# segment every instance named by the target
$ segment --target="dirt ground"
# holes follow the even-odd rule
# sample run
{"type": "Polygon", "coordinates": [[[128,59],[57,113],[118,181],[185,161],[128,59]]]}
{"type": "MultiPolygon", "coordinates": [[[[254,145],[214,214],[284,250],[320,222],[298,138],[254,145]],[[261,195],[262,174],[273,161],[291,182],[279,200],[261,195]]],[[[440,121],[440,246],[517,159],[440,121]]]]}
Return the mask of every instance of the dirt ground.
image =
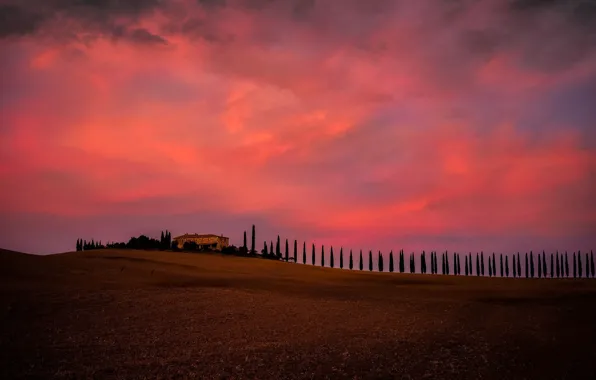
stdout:
{"type": "Polygon", "coordinates": [[[596,375],[596,280],[506,279],[358,272],[220,255],[116,250],[102,250],[38,257],[0,250],[0,379],[78,379],[83,378],[116,379],[326,379],[524,379],[589,379],[596,375]]]}

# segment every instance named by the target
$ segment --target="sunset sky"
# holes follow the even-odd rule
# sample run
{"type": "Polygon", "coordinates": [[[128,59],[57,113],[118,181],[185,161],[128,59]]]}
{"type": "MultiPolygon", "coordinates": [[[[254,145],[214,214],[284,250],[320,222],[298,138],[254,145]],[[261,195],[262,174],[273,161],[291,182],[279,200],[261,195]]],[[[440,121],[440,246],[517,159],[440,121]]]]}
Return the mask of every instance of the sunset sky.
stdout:
{"type": "Polygon", "coordinates": [[[34,253],[74,251],[76,238],[123,241],[142,233],[155,237],[168,228],[174,236],[188,232],[225,234],[238,246],[253,223],[257,226],[257,246],[277,237],[364,250],[456,250],[463,251],[587,250],[596,248],[596,5],[595,1],[327,0],[0,0],[0,247],[34,253]]]}

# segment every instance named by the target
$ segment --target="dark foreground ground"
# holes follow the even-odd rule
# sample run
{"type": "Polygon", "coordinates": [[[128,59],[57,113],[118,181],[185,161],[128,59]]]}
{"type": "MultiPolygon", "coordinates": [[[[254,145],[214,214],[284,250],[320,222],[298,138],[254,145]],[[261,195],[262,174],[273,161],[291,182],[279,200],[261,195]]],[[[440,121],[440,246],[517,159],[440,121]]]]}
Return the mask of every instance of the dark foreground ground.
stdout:
{"type": "Polygon", "coordinates": [[[210,254],[105,250],[40,257],[0,251],[0,379],[96,378],[157,379],[161,378],[250,379],[389,379],[393,378],[510,379],[589,379],[596,374],[596,280],[523,280],[364,273],[210,254]]]}

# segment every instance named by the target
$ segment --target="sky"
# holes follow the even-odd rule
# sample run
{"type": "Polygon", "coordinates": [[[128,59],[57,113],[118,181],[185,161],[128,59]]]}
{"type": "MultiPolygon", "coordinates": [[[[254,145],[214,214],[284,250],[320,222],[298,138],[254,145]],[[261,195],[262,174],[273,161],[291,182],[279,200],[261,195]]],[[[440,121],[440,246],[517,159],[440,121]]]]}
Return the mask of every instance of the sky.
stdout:
{"type": "Polygon", "coordinates": [[[43,254],[74,250],[76,238],[123,242],[142,233],[157,238],[167,228],[174,236],[188,232],[224,234],[236,245],[242,244],[242,234],[256,224],[258,246],[277,237],[346,249],[467,251],[588,250],[596,246],[596,1],[461,0],[0,0],[0,248],[43,254]]]}

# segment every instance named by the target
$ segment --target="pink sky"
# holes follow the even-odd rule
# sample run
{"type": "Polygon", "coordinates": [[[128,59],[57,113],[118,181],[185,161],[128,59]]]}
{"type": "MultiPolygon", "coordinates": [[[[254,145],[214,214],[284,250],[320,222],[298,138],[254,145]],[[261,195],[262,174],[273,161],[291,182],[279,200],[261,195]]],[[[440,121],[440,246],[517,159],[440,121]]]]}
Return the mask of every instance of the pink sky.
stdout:
{"type": "Polygon", "coordinates": [[[37,253],[72,251],[77,238],[121,241],[142,233],[157,237],[160,231],[222,233],[241,245],[243,232],[256,223],[258,246],[278,236],[347,248],[381,250],[459,250],[463,251],[588,250],[596,246],[596,56],[593,23],[575,17],[566,1],[545,7],[508,5],[502,1],[437,1],[191,0],[92,2],[27,0],[0,0],[0,10],[10,22],[0,28],[0,247],[37,253]]]}

